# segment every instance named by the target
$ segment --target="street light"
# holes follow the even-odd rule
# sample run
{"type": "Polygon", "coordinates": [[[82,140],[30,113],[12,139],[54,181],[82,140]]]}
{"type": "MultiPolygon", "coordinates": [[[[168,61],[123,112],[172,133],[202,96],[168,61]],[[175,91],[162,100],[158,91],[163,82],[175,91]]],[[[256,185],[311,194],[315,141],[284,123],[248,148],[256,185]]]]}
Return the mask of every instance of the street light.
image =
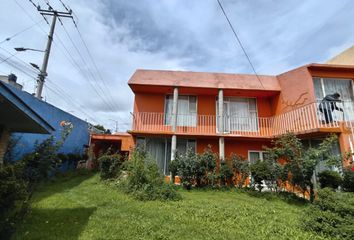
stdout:
{"type": "Polygon", "coordinates": [[[44,52],[46,51],[31,48],[17,47],[18,48],[13,48],[18,52],[27,51],[27,50],[31,51],[44,52]]]}
{"type": "Polygon", "coordinates": [[[39,70],[40,70],[39,66],[38,65],[34,63],[30,63],[31,66],[39,70]]]}

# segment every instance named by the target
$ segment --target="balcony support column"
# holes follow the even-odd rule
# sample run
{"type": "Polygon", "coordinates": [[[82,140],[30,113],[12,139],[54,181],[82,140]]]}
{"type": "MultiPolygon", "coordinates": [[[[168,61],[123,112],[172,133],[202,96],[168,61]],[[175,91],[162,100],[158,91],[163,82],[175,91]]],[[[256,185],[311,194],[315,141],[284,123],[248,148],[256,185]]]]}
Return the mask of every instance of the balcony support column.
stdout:
{"type": "Polygon", "coordinates": [[[219,154],[220,160],[221,162],[225,161],[225,149],[224,138],[225,137],[221,136],[219,138],[219,154]]]}
{"type": "Polygon", "coordinates": [[[175,134],[177,127],[177,122],[178,106],[178,88],[176,87],[174,87],[173,96],[172,114],[171,124],[172,126],[172,132],[174,132],[175,134]]]}
{"type": "Polygon", "coordinates": [[[219,124],[218,129],[219,133],[222,134],[224,133],[224,121],[223,117],[224,113],[223,104],[224,104],[223,95],[223,89],[219,89],[218,94],[218,126],[219,124]]]}
{"type": "MultiPolygon", "coordinates": [[[[178,88],[174,86],[173,95],[172,116],[171,122],[172,132],[175,133],[177,129],[177,123],[178,105],[178,88]]],[[[174,134],[172,135],[171,144],[171,159],[169,160],[173,161],[175,160],[177,143],[177,138],[176,134],[174,134]]],[[[172,174],[171,172],[170,174],[170,182],[173,183],[174,181],[172,174]]]]}
{"type": "Polygon", "coordinates": [[[219,153],[220,161],[225,161],[225,153],[224,136],[223,138],[224,130],[224,110],[223,108],[224,104],[223,93],[223,89],[219,89],[218,94],[218,130],[221,135],[219,138],[219,153]]]}

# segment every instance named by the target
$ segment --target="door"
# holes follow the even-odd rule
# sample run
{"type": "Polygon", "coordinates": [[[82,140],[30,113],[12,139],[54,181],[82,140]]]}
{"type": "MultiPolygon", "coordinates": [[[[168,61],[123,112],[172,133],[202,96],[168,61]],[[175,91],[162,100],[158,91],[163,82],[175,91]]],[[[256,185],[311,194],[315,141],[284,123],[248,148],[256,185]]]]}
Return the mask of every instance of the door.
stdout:
{"type": "Polygon", "coordinates": [[[224,133],[229,133],[230,131],[230,122],[231,124],[230,119],[231,121],[230,112],[230,102],[224,102],[223,105],[224,117],[223,115],[224,125],[224,133]]]}

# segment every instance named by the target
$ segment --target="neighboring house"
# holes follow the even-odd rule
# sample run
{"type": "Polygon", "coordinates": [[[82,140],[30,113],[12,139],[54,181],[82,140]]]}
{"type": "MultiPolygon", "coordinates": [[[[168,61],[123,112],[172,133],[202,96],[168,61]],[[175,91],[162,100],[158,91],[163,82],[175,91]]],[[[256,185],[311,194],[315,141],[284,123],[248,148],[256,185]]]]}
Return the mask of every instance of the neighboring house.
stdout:
{"type": "Polygon", "coordinates": [[[354,44],[353,46],[345,50],[339,54],[335,56],[331,59],[326,62],[328,64],[348,65],[354,65],[354,44]]]}
{"type": "MultiPolygon", "coordinates": [[[[11,136],[12,140],[16,142],[14,149],[12,149],[13,160],[18,160],[25,154],[33,151],[35,143],[39,143],[53,135],[55,140],[60,140],[62,135],[64,126],[68,127],[72,130],[59,151],[62,153],[83,153],[85,147],[87,147],[89,143],[90,130],[92,130],[92,125],[87,122],[76,117],[48,103],[37,98],[32,95],[13,86],[0,81],[0,88],[5,92],[10,94],[27,106],[29,106],[34,113],[46,122],[53,128],[52,131],[28,131],[14,130],[11,136]]],[[[1,119],[11,113],[7,110],[1,111],[1,119]]],[[[18,119],[13,119],[14,123],[18,121],[18,119]]],[[[61,167],[65,170],[68,166],[61,167]]],[[[24,127],[27,123],[21,123],[24,127]]]]}
{"type": "Polygon", "coordinates": [[[28,105],[20,98],[9,89],[5,84],[0,81],[0,164],[3,164],[3,159],[10,141],[11,134],[16,132],[29,133],[49,134],[55,129],[39,115],[28,105]]]}
{"type": "Polygon", "coordinates": [[[226,159],[233,153],[242,155],[251,161],[263,158],[263,146],[269,146],[273,139],[289,131],[298,135],[306,145],[314,146],[331,132],[339,135],[338,147],[334,151],[343,153],[349,150],[353,151],[353,130],[351,125],[354,120],[353,89],[354,67],[322,64],[309,64],[275,76],[194,72],[147,70],[137,70],[130,79],[128,83],[135,95],[133,114],[133,124],[131,132],[136,145],[144,145],[148,151],[156,160],[160,169],[165,175],[169,175],[169,162],[175,158],[175,152],[185,153],[188,148],[200,153],[209,145],[219,156],[221,160],[226,159]],[[325,113],[319,111],[319,105],[324,96],[336,92],[340,93],[343,102],[336,104],[344,109],[344,113],[337,111],[332,112],[333,121],[326,121],[325,113]]]}

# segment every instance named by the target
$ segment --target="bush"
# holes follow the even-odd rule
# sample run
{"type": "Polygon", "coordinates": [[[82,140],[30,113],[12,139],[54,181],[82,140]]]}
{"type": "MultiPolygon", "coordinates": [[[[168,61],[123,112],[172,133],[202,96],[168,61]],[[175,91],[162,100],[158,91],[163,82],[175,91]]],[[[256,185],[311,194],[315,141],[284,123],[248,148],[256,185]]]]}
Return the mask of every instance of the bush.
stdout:
{"type": "Polygon", "coordinates": [[[5,239],[9,237],[13,229],[14,223],[16,220],[16,216],[21,210],[23,204],[16,204],[22,201],[27,199],[28,195],[26,183],[20,177],[21,173],[16,171],[20,168],[14,165],[5,165],[0,167],[0,239],[5,239]]]}
{"type": "Polygon", "coordinates": [[[256,161],[256,162],[250,165],[251,174],[254,181],[254,187],[258,188],[259,191],[261,191],[263,187],[263,183],[272,179],[272,175],[271,170],[269,167],[268,162],[259,160],[256,161]]]}
{"type": "Polygon", "coordinates": [[[345,169],[343,173],[343,181],[342,186],[344,191],[350,192],[354,192],[354,169],[349,167],[345,169]]]}
{"type": "Polygon", "coordinates": [[[122,163],[123,163],[123,159],[121,155],[117,154],[112,154],[114,155],[104,155],[102,156],[98,159],[100,168],[100,175],[101,179],[111,179],[117,177],[121,169],[122,163]]]}
{"type": "Polygon", "coordinates": [[[314,202],[310,209],[304,213],[304,218],[303,225],[304,229],[315,232],[324,234],[330,237],[338,239],[354,239],[354,195],[351,193],[338,193],[329,188],[325,188],[318,191],[318,198],[314,202]]]}
{"type": "Polygon", "coordinates": [[[327,170],[320,172],[318,175],[321,188],[325,188],[328,187],[333,189],[337,189],[341,184],[342,183],[342,179],[341,175],[338,172],[334,171],[327,170]]]}
{"type": "Polygon", "coordinates": [[[220,171],[219,175],[221,182],[222,185],[224,185],[228,184],[232,182],[233,173],[232,168],[227,164],[229,163],[222,161],[220,167],[220,171]]]}
{"type": "Polygon", "coordinates": [[[250,171],[250,167],[249,163],[244,157],[237,155],[233,154],[231,157],[232,164],[233,168],[234,173],[235,172],[237,179],[237,184],[239,188],[242,188],[244,185],[246,180],[249,176],[250,171]]]}
{"type": "Polygon", "coordinates": [[[122,190],[128,194],[139,200],[177,200],[181,199],[181,195],[177,191],[176,187],[174,185],[166,184],[164,181],[164,176],[161,175],[158,169],[156,162],[146,157],[146,154],[135,150],[132,154],[131,160],[125,162],[124,167],[127,172],[127,177],[122,176],[119,185],[122,190]]]}
{"type": "Polygon", "coordinates": [[[188,149],[185,155],[176,154],[176,158],[175,160],[177,163],[178,169],[177,173],[181,180],[181,182],[184,188],[189,189],[196,183],[196,181],[197,177],[201,177],[200,174],[202,171],[200,168],[197,154],[195,153],[190,149],[188,149]]]}
{"type": "Polygon", "coordinates": [[[202,154],[197,154],[189,148],[185,154],[176,154],[176,159],[173,164],[177,171],[176,172],[180,178],[184,188],[189,189],[194,185],[198,187],[201,186],[211,184],[213,186],[219,176],[215,175],[216,169],[217,155],[213,153],[209,145],[202,154]]]}

